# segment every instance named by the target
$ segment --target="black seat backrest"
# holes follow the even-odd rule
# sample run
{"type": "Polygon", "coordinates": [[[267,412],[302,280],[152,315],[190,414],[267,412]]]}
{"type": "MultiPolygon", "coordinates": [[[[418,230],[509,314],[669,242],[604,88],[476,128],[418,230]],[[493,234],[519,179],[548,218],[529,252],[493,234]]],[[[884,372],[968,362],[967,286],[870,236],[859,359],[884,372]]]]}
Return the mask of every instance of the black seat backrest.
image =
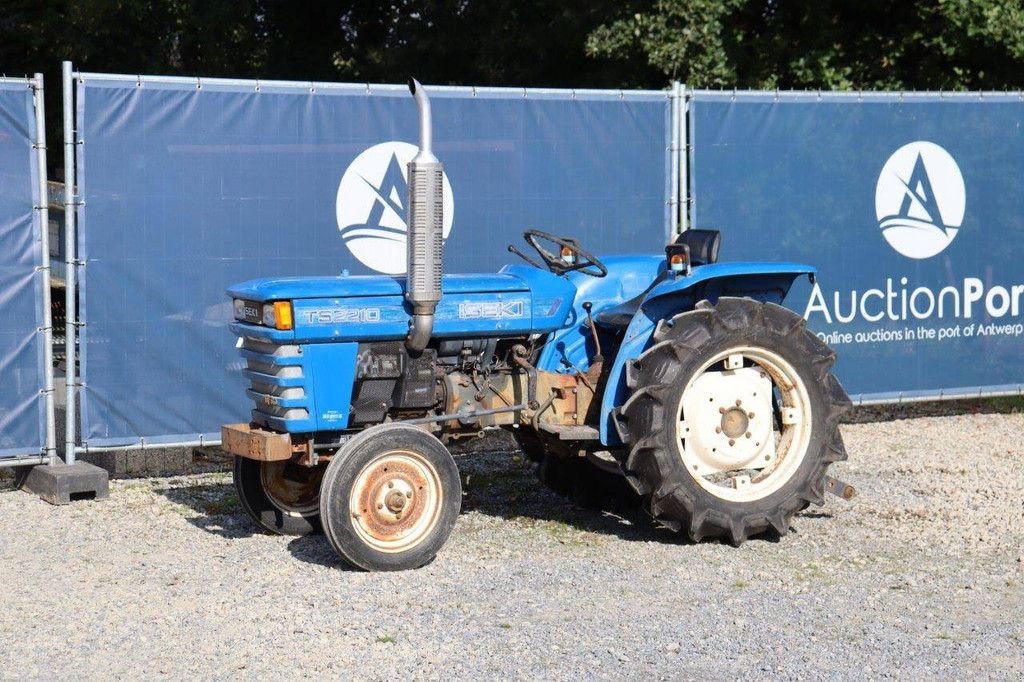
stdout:
{"type": "Polygon", "coordinates": [[[719,230],[689,229],[679,234],[675,241],[676,244],[684,244],[689,247],[690,259],[691,264],[696,266],[717,263],[721,241],[721,234],[719,230]]]}

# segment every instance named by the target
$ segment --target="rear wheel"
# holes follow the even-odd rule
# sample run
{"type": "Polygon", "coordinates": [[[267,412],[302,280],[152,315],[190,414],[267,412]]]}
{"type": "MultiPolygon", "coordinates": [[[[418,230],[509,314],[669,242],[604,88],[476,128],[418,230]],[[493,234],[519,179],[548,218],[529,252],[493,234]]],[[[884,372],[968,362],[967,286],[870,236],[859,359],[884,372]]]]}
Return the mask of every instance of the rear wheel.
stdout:
{"type": "Polygon", "coordinates": [[[451,533],[461,508],[462,489],[457,466],[448,450],[438,439],[421,429],[402,424],[385,424],[369,428],[350,441],[332,458],[323,481],[320,506],[326,536],[337,553],[355,567],[370,571],[406,570],[420,567],[432,561],[451,533]]]}
{"type": "Polygon", "coordinates": [[[325,467],[308,467],[300,465],[292,460],[265,462],[236,456],[234,464],[234,482],[242,507],[261,528],[275,534],[298,536],[320,531],[319,506],[319,494],[325,467]]]}
{"type": "Polygon", "coordinates": [[[836,354],[805,328],[804,319],[784,308],[747,299],[721,298],[714,307],[706,302],[658,327],[654,344],[634,364],[629,373],[634,392],[622,409],[620,423],[632,443],[624,468],[631,483],[644,498],[649,512],[668,526],[686,530],[693,540],[723,535],[736,544],[771,528],[785,535],[792,515],[812,502],[823,503],[825,472],[831,463],[847,458],[838,427],[839,418],[851,403],[830,369],[836,354]]]}

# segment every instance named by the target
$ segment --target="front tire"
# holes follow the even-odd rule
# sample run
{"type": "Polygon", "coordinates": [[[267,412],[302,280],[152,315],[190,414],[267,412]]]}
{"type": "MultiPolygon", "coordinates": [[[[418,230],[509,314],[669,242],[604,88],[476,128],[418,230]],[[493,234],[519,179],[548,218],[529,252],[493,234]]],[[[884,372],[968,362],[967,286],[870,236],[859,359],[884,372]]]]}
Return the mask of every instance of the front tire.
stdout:
{"type": "Polygon", "coordinates": [[[339,556],[354,567],[369,571],[393,571],[419,568],[432,561],[451,534],[461,509],[462,490],[458,469],[449,451],[439,440],[422,429],[400,424],[384,424],[369,428],[344,445],[333,457],[324,476],[320,505],[325,534],[339,556]]]}
{"type": "Polygon", "coordinates": [[[324,467],[305,467],[291,460],[266,462],[235,456],[233,473],[234,483],[242,508],[261,528],[273,534],[292,536],[306,535],[320,530],[319,498],[321,482],[324,474],[324,467]]]}
{"type": "Polygon", "coordinates": [[[847,459],[837,422],[851,404],[837,379],[829,372],[836,354],[805,328],[804,319],[783,307],[740,298],[720,298],[716,306],[705,302],[657,327],[653,344],[630,368],[629,381],[634,391],[622,409],[619,424],[632,446],[623,468],[651,515],[674,529],[685,530],[694,541],[723,535],[736,545],[771,528],[783,536],[788,531],[792,516],[810,503],[823,504],[825,472],[833,462],[847,459]]]}

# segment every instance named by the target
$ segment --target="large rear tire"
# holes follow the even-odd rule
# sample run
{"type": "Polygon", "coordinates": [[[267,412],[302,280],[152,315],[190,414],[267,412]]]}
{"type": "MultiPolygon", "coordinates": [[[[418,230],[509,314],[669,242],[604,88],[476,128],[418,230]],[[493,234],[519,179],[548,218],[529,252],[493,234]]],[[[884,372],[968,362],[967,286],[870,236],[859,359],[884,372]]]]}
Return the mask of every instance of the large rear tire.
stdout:
{"type": "Polygon", "coordinates": [[[320,505],[325,534],[339,556],[354,567],[369,571],[393,571],[419,568],[431,562],[451,534],[461,509],[462,490],[458,469],[449,451],[439,440],[422,429],[403,424],[384,424],[369,428],[344,445],[333,457],[324,476],[320,505]]]}
{"type": "Polygon", "coordinates": [[[783,536],[789,529],[792,516],[810,503],[823,504],[825,472],[830,465],[847,457],[837,423],[851,402],[830,370],[836,354],[805,328],[804,319],[783,307],[740,298],[720,298],[714,307],[706,301],[658,326],[653,345],[631,364],[628,377],[633,392],[619,414],[620,429],[632,445],[623,468],[653,517],[678,530],[685,530],[694,541],[723,535],[736,545],[771,528],[783,536]]]}
{"type": "Polygon", "coordinates": [[[319,494],[325,467],[305,467],[291,460],[286,461],[264,462],[236,456],[233,469],[234,484],[242,507],[261,528],[271,533],[292,536],[305,535],[320,531],[319,494]]]}

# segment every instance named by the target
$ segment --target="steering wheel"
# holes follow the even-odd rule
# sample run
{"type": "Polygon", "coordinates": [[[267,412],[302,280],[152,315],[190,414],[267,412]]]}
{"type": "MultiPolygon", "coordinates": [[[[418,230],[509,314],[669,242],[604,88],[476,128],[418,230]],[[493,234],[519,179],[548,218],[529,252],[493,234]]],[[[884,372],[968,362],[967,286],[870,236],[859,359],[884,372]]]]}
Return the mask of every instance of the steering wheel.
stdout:
{"type": "MultiPolygon", "coordinates": [[[[523,236],[526,242],[537,251],[549,271],[559,275],[572,271],[578,271],[584,274],[595,277],[605,277],[608,273],[607,267],[595,256],[584,249],[575,239],[558,237],[548,233],[533,229],[529,229],[524,232],[523,236]],[[559,246],[558,253],[552,253],[538,242],[539,238],[559,246]],[[568,262],[562,258],[561,253],[565,248],[574,255],[573,262],[568,262]]],[[[518,255],[531,264],[537,267],[542,266],[510,244],[507,250],[518,255]]]]}

